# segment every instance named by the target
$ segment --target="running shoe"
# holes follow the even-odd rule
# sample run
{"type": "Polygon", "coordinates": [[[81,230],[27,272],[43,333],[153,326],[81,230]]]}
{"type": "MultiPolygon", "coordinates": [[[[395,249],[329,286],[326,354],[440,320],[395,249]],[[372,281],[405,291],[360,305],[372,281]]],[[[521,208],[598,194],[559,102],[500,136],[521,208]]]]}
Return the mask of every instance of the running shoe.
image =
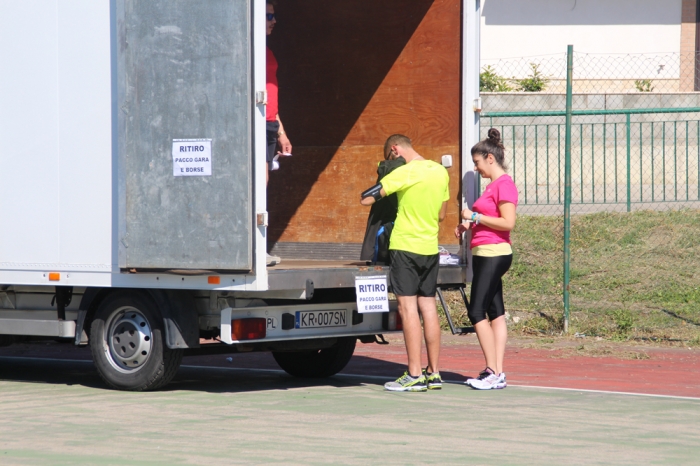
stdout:
{"type": "Polygon", "coordinates": [[[486,378],[490,375],[495,373],[491,368],[487,367],[483,370],[482,370],[476,378],[469,378],[464,382],[471,387],[471,383],[476,380],[482,380],[486,378]]]}
{"type": "Polygon", "coordinates": [[[402,392],[406,391],[417,392],[422,392],[427,391],[426,378],[423,374],[414,378],[406,372],[395,381],[387,382],[384,386],[385,389],[389,391],[395,391],[402,392]]]}
{"type": "Polygon", "coordinates": [[[507,386],[504,373],[497,375],[494,372],[482,379],[471,379],[471,383],[468,384],[472,389],[482,390],[501,389],[507,386]]]}
{"type": "Polygon", "coordinates": [[[498,389],[502,389],[507,387],[506,376],[507,375],[503,372],[499,374],[499,380],[496,387],[494,388],[498,389]]]}
{"type": "Polygon", "coordinates": [[[427,368],[423,370],[423,375],[426,379],[427,383],[427,387],[429,390],[442,389],[442,380],[439,372],[428,373],[427,368]]]}

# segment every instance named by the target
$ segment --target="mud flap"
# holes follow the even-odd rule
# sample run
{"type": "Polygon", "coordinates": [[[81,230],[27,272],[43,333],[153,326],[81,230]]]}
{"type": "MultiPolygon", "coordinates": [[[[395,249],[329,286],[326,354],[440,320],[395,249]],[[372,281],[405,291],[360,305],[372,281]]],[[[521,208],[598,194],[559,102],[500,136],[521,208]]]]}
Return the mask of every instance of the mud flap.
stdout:
{"type": "Polygon", "coordinates": [[[179,290],[149,290],[150,294],[156,302],[163,317],[165,333],[165,341],[168,348],[172,349],[199,348],[199,326],[194,298],[190,292],[179,290]]]}

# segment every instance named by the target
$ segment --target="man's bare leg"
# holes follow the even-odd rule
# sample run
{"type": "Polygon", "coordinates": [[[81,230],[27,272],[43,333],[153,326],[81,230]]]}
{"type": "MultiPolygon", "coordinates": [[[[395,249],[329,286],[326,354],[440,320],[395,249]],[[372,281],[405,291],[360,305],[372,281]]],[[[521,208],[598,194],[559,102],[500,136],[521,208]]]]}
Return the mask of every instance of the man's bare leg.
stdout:
{"type": "Polygon", "coordinates": [[[430,373],[439,372],[439,356],[441,341],[441,333],[435,297],[418,297],[418,304],[423,321],[424,333],[428,356],[428,370],[430,373]]]}
{"type": "Polygon", "coordinates": [[[403,326],[403,331],[408,359],[408,367],[409,375],[414,376],[420,376],[422,373],[421,360],[421,343],[422,335],[420,318],[418,312],[418,303],[417,296],[397,296],[399,312],[403,326]]]}

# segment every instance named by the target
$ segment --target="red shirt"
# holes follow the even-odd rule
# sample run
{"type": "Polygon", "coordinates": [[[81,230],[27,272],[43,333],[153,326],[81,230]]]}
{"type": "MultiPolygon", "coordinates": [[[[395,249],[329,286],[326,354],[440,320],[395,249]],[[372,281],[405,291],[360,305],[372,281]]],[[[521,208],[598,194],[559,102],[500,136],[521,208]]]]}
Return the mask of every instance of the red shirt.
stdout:
{"type": "Polygon", "coordinates": [[[277,75],[278,63],[272,51],[267,46],[266,51],[266,82],[267,98],[266,121],[276,121],[278,112],[278,84],[277,75]]]}

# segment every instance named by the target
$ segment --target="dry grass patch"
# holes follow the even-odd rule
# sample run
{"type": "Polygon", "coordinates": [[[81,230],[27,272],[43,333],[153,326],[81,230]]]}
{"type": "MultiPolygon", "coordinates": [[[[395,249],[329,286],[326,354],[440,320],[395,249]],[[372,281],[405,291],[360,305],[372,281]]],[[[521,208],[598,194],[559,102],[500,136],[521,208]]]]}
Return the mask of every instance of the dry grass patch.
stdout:
{"type": "MultiPolygon", "coordinates": [[[[571,308],[570,333],[619,341],[636,341],[644,343],[681,343],[685,346],[700,346],[700,210],[679,210],[663,212],[601,213],[572,217],[570,302],[571,308]]],[[[513,233],[514,264],[504,279],[504,292],[511,332],[515,335],[534,336],[563,335],[563,221],[561,217],[521,216],[513,233]]],[[[445,296],[457,325],[469,325],[459,292],[446,292],[445,296]]],[[[443,317],[444,329],[448,325],[443,317]]]]}

